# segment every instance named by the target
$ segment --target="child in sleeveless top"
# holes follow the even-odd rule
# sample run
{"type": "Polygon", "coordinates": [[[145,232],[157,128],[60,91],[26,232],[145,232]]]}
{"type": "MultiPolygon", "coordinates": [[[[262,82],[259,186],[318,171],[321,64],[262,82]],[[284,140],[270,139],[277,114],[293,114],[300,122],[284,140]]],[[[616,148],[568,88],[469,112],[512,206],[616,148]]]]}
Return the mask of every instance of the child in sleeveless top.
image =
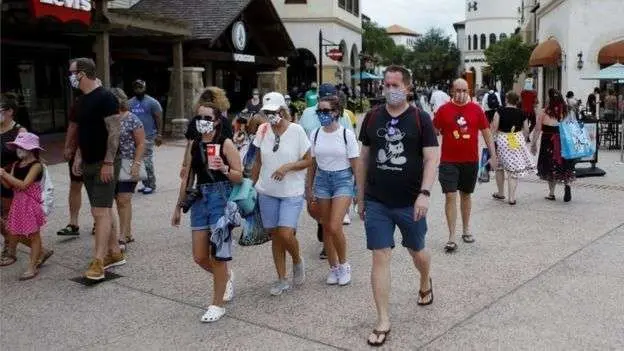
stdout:
{"type": "Polygon", "coordinates": [[[15,140],[6,146],[15,149],[20,160],[12,165],[10,172],[0,169],[0,179],[5,187],[13,189],[14,196],[8,216],[7,225],[10,235],[8,246],[9,252],[14,255],[19,241],[30,240],[31,246],[30,264],[26,272],[21,276],[19,280],[28,280],[37,276],[40,259],[42,252],[42,242],[40,232],[41,227],[45,224],[46,219],[42,204],[42,187],[41,182],[43,175],[43,166],[39,158],[39,151],[43,149],[39,145],[39,138],[31,133],[23,132],[18,134],[15,140]]]}

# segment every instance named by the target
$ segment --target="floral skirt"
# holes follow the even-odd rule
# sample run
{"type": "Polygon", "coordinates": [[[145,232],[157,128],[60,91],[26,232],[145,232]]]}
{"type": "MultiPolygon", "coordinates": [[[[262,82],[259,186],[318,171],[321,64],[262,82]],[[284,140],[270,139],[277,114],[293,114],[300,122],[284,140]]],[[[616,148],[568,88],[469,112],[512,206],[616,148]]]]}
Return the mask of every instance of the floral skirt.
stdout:
{"type": "Polygon", "coordinates": [[[499,133],[496,138],[497,154],[499,162],[499,167],[508,172],[509,172],[512,177],[522,177],[527,175],[536,173],[536,166],[534,158],[530,153],[525,141],[524,135],[521,131],[514,133],[499,133]]]}

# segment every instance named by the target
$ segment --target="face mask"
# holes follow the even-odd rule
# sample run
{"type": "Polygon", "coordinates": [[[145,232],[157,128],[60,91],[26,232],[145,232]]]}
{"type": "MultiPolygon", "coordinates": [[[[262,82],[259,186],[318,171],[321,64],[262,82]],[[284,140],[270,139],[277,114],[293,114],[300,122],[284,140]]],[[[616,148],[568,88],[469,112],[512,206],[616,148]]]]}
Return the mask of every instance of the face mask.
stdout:
{"type": "Polygon", "coordinates": [[[17,156],[19,159],[23,159],[27,157],[29,155],[29,151],[22,149],[17,149],[16,152],[17,156]]]}
{"type": "Polygon", "coordinates": [[[454,94],[454,101],[459,104],[463,104],[467,102],[468,100],[468,94],[465,92],[458,92],[454,94]]]}
{"type": "Polygon", "coordinates": [[[395,106],[400,105],[407,101],[407,96],[406,92],[400,89],[389,89],[385,91],[386,102],[390,105],[391,105],[395,106]]]}
{"type": "Polygon", "coordinates": [[[205,120],[201,120],[201,119],[196,121],[196,127],[197,129],[200,134],[207,134],[211,133],[214,129],[214,123],[211,121],[205,120]]]}
{"type": "Polygon", "coordinates": [[[275,114],[268,114],[267,117],[268,120],[271,125],[276,125],[281,121],[281,117],[279,115],[275,114]]]}
{"type": "Polygon", "coordinates": [[[258,94],[254,94],[253,97],[255,99],[259,99],[259,95],[258,94]]]}
{"type": "Polygon", "coordinates": [[[317,114],[318,118],[320,122],[321,126],[326,127],[324,126],[329,126],[334,120],[333,116],[329,113],[325,112],[322,112],[317,114]]]}
{"type": "Polygon", "coordinates": [[[73,87],[71,88],[77,89],[79,88],[79,84],[80,82],[76,74],[71,74],[69,78],[70,84],[73,87]]]}

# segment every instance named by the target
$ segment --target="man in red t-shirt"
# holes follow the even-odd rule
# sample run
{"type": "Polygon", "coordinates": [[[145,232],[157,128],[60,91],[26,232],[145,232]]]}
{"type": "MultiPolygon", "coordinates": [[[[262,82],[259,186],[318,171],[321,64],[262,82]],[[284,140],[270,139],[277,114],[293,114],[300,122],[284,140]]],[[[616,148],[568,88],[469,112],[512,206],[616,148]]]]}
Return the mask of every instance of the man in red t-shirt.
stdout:
{"type": "Polygon", "coordinates": [[[529,135],[533,131],[536,122],[536,118],[535,107],[537,103],[537,94],[534,90],[525,88],[521,93],[521,107],[523,113],[529,122],[529,135]]]}
{"type": "Polygon", "coordinates": [[[475,188],[479,165],[479,152],[478,141],[480,130],[491,154],[490,165],[494,170],[498,166],[492,137],[487,119],[482,109],[478,104],[471,102],[468,93],[468,83],[462,79],[458,79],[453,83],[452,100],[441,107],[436,113],[433,122],[434,126],[442,136],[441,159],[439,170],[439,180],[446,197],[445,209],[449,233],[449,240],[445,247],[448,252],[456,250],[455,234],[457,215],[457,191],[460,191],[463,228],[462,240],[467,243],[471,243],[475,240],[469,229],[471,206],[471,195],[475,188]]]}

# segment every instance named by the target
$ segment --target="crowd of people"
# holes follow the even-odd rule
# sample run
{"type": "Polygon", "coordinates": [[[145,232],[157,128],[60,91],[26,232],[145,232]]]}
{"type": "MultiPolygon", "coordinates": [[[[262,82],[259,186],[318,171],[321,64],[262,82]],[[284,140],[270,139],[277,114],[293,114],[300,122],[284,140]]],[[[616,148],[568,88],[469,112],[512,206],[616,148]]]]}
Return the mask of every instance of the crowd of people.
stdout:
{"type": "MultiPolygon", "coordinates": [[[[367,248],[372,252],[371,284],[378,319],[367,341],[372,346],[383,346],[391,329],[389,309],[391,251],[395,246],[394,233],[397,226],[402,234],[401,245],[406,248],[421,278],[417,304],[424,307],[434,302],[431,258],[425,247],[430,196],[437,176],[445,197],[445,211],[449,237],[444,249],[453,253],[458,247],[456,236],[458,201],[462,223],[461,240],[468,245],[477,239],[470,227],[472,199],[480,166],[479,133],[488,147],[490,169],[495,172],[498,190],[492,197],[516,205],[517,178],[535,172],[550,185],[547,200],[555,200],[555,184],[565,184],[564,201],[571,201],[570,183],[574,180],[574,161],[563,159],[558,146],[558,124],[570,109],[560,93],[551,89],[545,112],[537,114],[535,127],[529,137],[531,112],[518,108],[525,106],[518,94],[507,92],[504,105],[484,107],[472,101],[466,80],[454,80],[448,100],[442,95],[432,117],[414,102],[410,72],[405,67],[391,65],[384,72],[383,87],[385,102],[365,113],[358,137],[336,86],[321,83],[298,121],[290,112],[287,98],[279,92],[260,93],[256,90],[246,107],[248,115],[232,122],[226,117],[230,106],[225,90],[209,86],[198,97],[186,132],[187,146],[181,156],[180,189],[170,223],[179,227],[183,215],[189,211],[193,260],[213,278],[212,301],[200,321],[215,322],[226,314],[226,304],[234,298],[234,274],[228,264],[232,259],[232,227],[243,226],[243,235],[262,243],[270,239],[277,280],[270,287],[268,294],[278,296],[305,282],[306,266],[297,235],[299,217],[304,208],[318,222],[318,236],[328,263],[326,285],[346,286],[351,282],[353,268],[349,261],[343,225],[353,202],[365,226],[367,248]],[[248,210],[231,201],[233,193],[244,191],[254,202],[248,210]],[[537,163],[532,156],[537,154],[537,140],[541,141],[537,163]],[[287,255],[293,263],[289,276],[287,255]],[[509,179],[505,196],[504,179],[509,179]]],[[[121,88],[104,89],[95,76],[95,63],[87,58],[72,59],[69,69],[69,83],[79,92],[70,121],[65,152],[72,182],[69,198],[70,222],[57,235],[79,235],[78,216],[82,186],[87,190],[94,226],[93,256],[84,275],[90,281],[103,281],[107,269],[127,263],[123,248],[134,241],[132,222],[132,196],[139,182],[145,184],[139,191],[149,195],[155,191],[154,147],[162,143],[162,108],[147,94],[145,81],[135,81],[131,100],[121,88]]],[[[17,242],[31,247],[30,265],[20,279],[36,277],[39,267],[54,253],[42,245],[41,232],[47,217],[43,206],[45,168],[38,137],[13,121],[16,103],[6,99],[1,104],[2,160],[2,234],[5,240],[0,267],[15,263],[17,242]]]]}

